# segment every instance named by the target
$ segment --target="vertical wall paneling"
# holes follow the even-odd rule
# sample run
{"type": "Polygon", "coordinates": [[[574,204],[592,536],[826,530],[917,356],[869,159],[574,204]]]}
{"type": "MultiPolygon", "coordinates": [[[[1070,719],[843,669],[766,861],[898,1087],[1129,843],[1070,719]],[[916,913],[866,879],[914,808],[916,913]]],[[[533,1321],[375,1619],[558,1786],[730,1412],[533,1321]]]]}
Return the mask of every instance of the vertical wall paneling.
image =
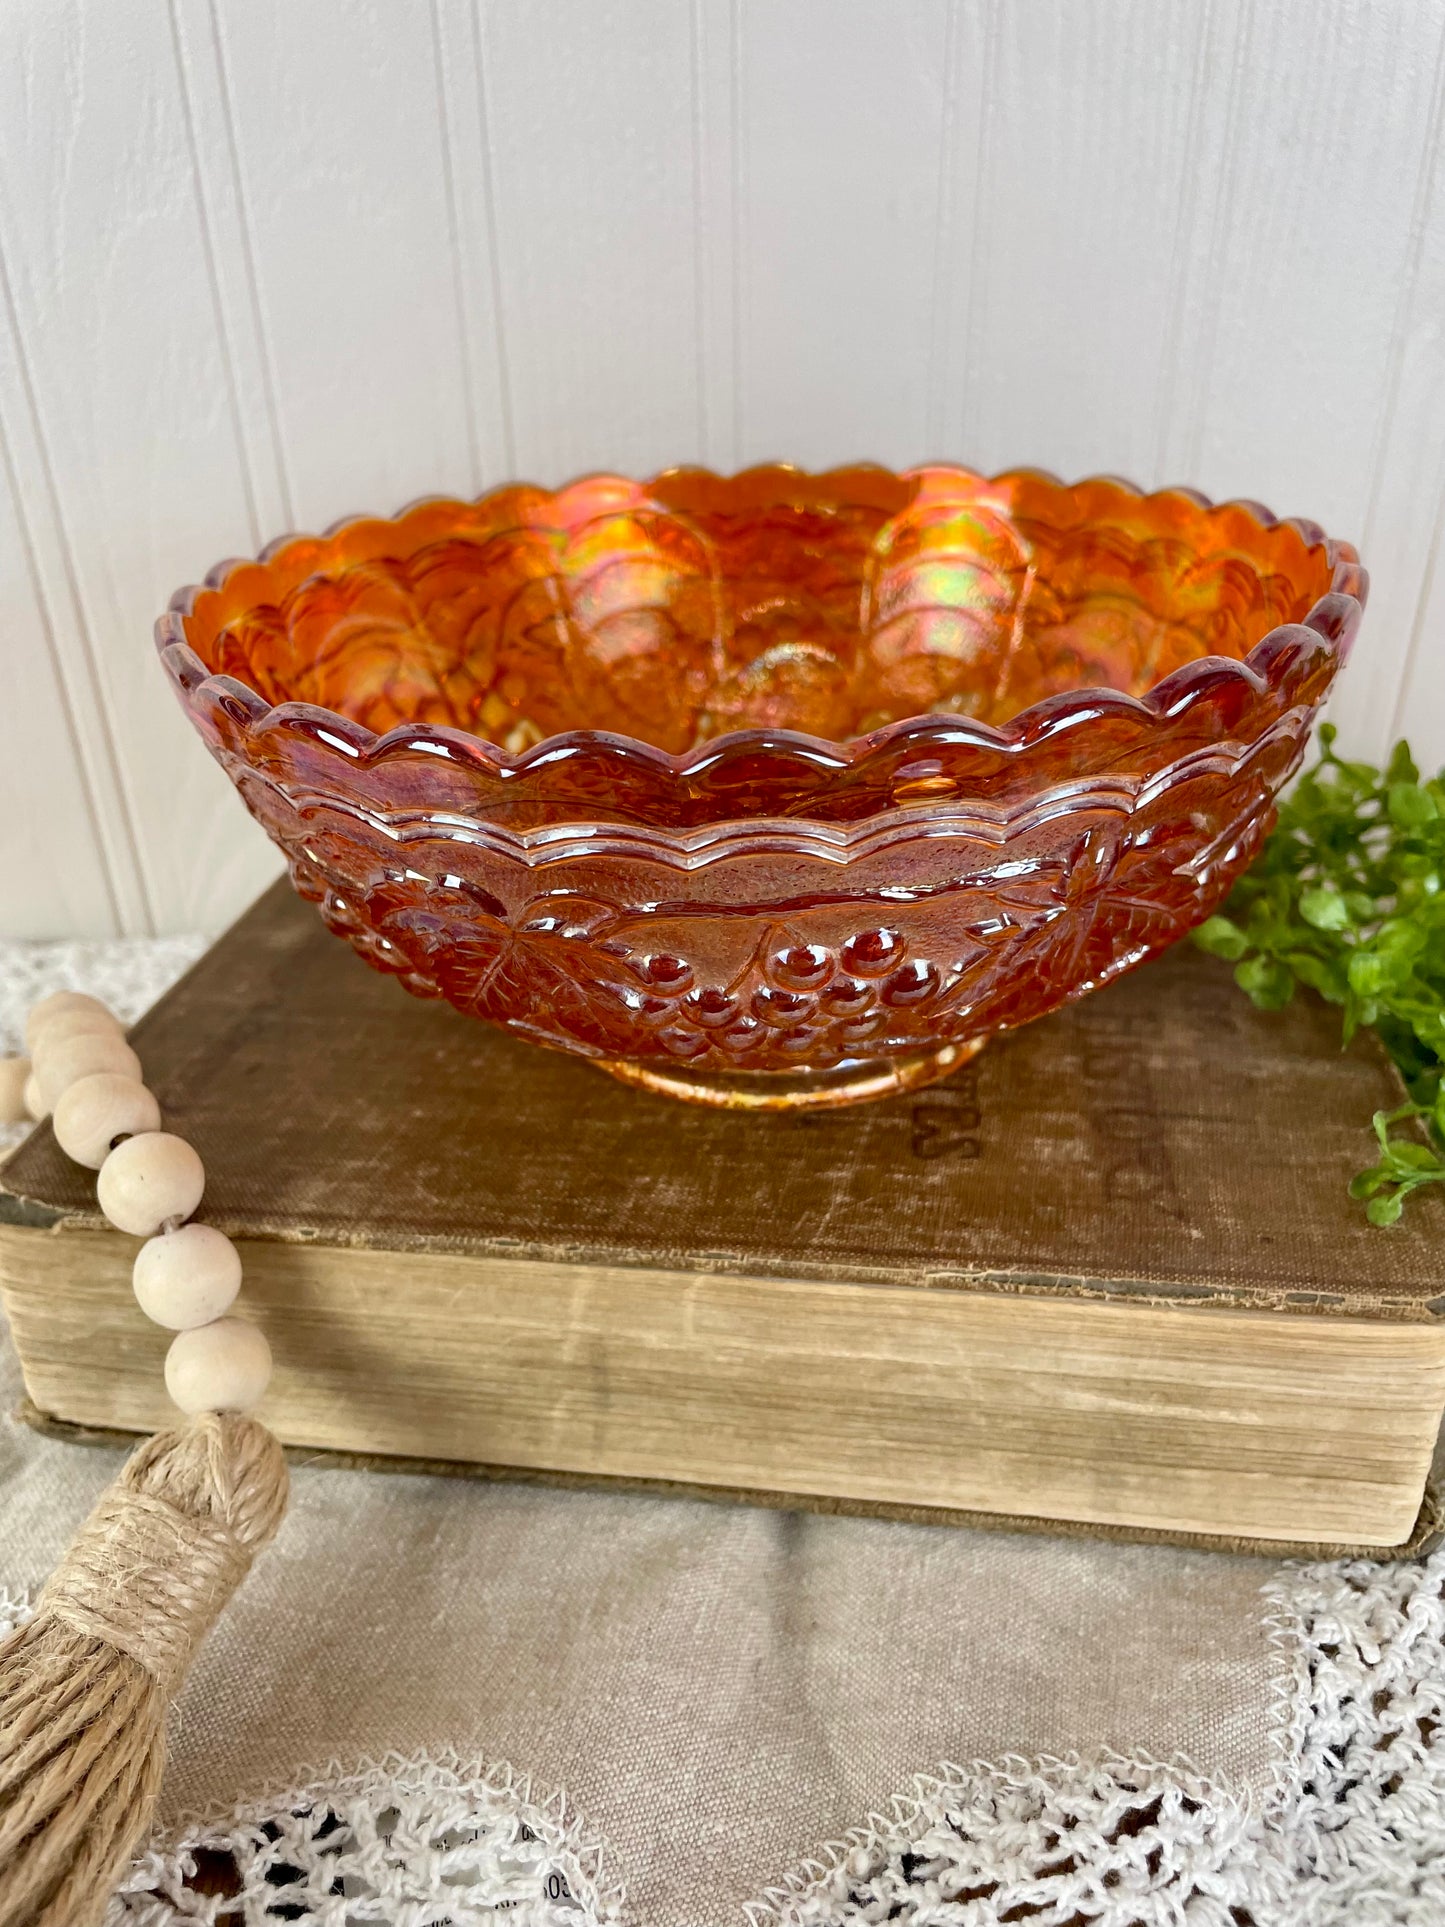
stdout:
{"type": "Polygon", "coordinates": [[[738,272],[738,138],[740,38],[740,0],[693,0],[693,66],[696,302],[699,409],[699,459],[722,472],[734,469],[740,464],[739,405],[740,308],[738,272]]]}
{"type": "Polygon", "coordinates": [[[431,0],[444,150],[448,222],[452,240],[454,290],[466,368],[465,399],[474,491],[515,478],[517,472],[506,341],[501,316],[497,270],[495,194],[478,0],[431,0]]]}
{"type": "Polygon", "coordinates": [[[30,530],[22,524],[8,449],[0,441],[0,636],[4,636],[4,700],[0,704],[0,820],[4,826],[3,864],[0,868],[0,928],[7,937],[48,937],[59,931],[96,937],[117,934],[120,918],[99,826],[99,799],[86,767],[72,702],[55,658],[55,625],[44,599],[30,530]]]}
{"type": "Polygon", "coordinates": [[[886,9],[861,0],[744,0],[741,44],[742,459],[786,456],[815,467],[865,457],[914,460],[932,441],[928,395],[946,72],[948,0],[898,0],[886,9]]]}
{"type": "Polygon", "coordinates": [[[727,470],[758,459],[1022,462],[1251,495],[1357,540],[1374,579],[1366,627],[1332,710],[1350,749],[1378,756],[1401,729],[1432,764],[1445,756],[1445,0],[1372,8],[1350,0],[892,0],[169,0],[13,0],[0,11],[0,736],[8,798],[0,934],[217,927],[275,870],[276,860],[184,725],[153,663],[150,626],[176,585],[278,533],[430,492],[702,459],[727,470]]]}
{"type": "Polygon", "coordinates": [[[1440,18],[1433,8],[1361,8],[1351,0],[1323,0],[1312,8],[1311,59],[1298,61],[1301,18],[1295,8],[1252,4],[1231,81],[1238,92],[1211,230],[1209,269],[1182,346],[1182,362],[1198,372],[1187,458],[1192,477],[1210,493],[1255,493],[1279,510],[1306,513],[1345,535],[1361,534],[1403,283],[1409,270],[1416,187],[1431,119],[1440,18]]]}
{"type": "Polygon", "coordinates": [[[203,215],[202,240],[220,330],[225,346],[236,437],[242,452],[254,547],[294,527],[295,513],[278,418],[274,356],[259,306],[251,215],[240,172],[231,84],[226,71],[214,0],[169,0],[187,144],[203,215]]]}
{"type": "MultiPolygon", "coordinates": [[[[0,241],[6,257],[10,344],[0,352],[0,398],[21,502],[89,777],[114,894],[126,929],[183,928],[219,919],[273,862],[237,817],[224,780],[192,741],[152,657],[151,624],[173,589],[217,557],[247,545],[252,529],[181,99],[170,20],[164,5],[104,7],[58,4],[8,9],[0,21],[0,241]]],[[[35,872],[67,859],[65,848],[49,843],[22,853],[35,872]]]]}
{"type": "Polygon", "coordinates": [[[1202,12],[1195,78],[1181,77],[1190,97],[1184,128],[1188,152],[1181,157],[1178,221],[1169,254],[1169,281],[1157,381],[1157,465],[1151,480],[1198,486],[1202,441],[1209,407],[1211,351],[1218,328],[1233,312],[1226,267],[1237,197],[1252,185],[1244,161],[1244,124],[1254,96],[1248,64],[1254,53],[1251,30],[1255,0],[1211,0],[1202,12]]]}
{"type": "MultiPolygon", "coordinates": [[[[1445,565],[1445,503],[1439,504],[1427,566],[1407,633],[1407,648],[1393,715],[1382,742],[1407,738],[1418,762],[1431,773],[1445,768],[1445,565]]],[[[1374,745],[1368,739],[1362,746],[1370,750],[1374,745]]],[[[1376,619],[1373,629],[1377,635],[1381,624],[1376,619]]]]}
{"type": "Polygon", "coordinates": [[[1406,734],[1419,758],[1433,767],[1445,766],[1445,580],[1439,561],[1445,538],[1445,233],[1445,34],[1442,30],[1435,56],[1432,99],[1411,219],[1411,249],[1391,347],[1389,381],[1370,478],[1371,496],[1362,527],[1362,551],[1372,572],[1372,594],[1358,656],[1332,709],[1351,743],[1364,750],[1406,734]]]}
{"type": "Polygon", "coordinates": [[[6,257],[4,207],[0,198],[0,611],[3,615],[4,700],[0,707],[0,747],[5,755],[7,799],[4,878],[7,918],[33,934],[48,935],[47,920],[66,907],[80,912],[80,927],[97,931],[148,923],[133,823],[128,814],[98,676],[95,652],[80,615],[67,533],[61,523],[51,464],[39,432],[33,380],[21,339],[6,257]],[[71,904],[55,878],[73,856],[98,890],[94,902],[71,904]],[[73,807],[48,814],[55,792],[74,782],[73,807]]]}
{"type": "MultiPolygon", "coordinates": [[[[1404,477],[1397,437],[1400,325],[1422,257],[1417,242],[1438,126],[1439,8],[1361,8],[1350,0],[1310,8],[1310,59],[1300,60],[1300,10],[1253,3],[1242,16],[1226,157],[1209,234],[1208,272],[1184,335],[1181,360],[1196,373],[1184,443],[1191,477],[1212,494],[1255,494],[1279,511],[1306,514],[1361,545],[1380,589],[1332,709],[1349,745],[1362,750],[1382,743],[1404,659],[1402,610],[1413,608],[1427,559],[1428,526],[1409,526],[1407,552],[1372,556],[1364,536],[1384,536],[1383,517],[1368,512],[1387,461],[1389,496],[1404,477]]],[[[1397,497],[1385,509],[1402,534],[1408,526],[1397,497]]],[[[1418,449],[1419,422],[1400,426],[1418,449]]]]}
{"type": "Polygon", "coordinates": [[[1220,39],[1224,2],[1161,11],[1155,0],[1110,0],[1083,6],[1065,0],[1000,5],[986,81],[985,138],[978,166],[978,231],[971,258],[970,327],[955,416],[968,432],[967,457],[989,468],[1030,461],[1068,476],[1105,471],[1156,482],[1160,397],[1168,390],[1181,221],[1189,218],[1204,163],[1193,101],[1204,72],[1217,84],[1205,54],[1220,39]]]}
{"type": "Polygon", "coordinates": [[[509,354],[518,466],[529,479],[556,481],[601,466],[647,471],[699,454],[698,284],[695,263],[694,68],[692,8],[667,0],[623,0],[580,7],[567,0],[511,0],[483,7],[484,59],[495,183],[502,318],[509,354]]]}
{"type": "Polygon", "coordinates": [[[465,362],[460,332],[434,17],[428,0],[313,0],[302,8],[275,0],[217,7],[222,59],[229,83],[262,321],[274,353],[280,429],[297,522],[312,529],[357,509],[388,511],[421,493],[469,489],[474,475],[465,362]]]}
{"type": "MultiPolygon", "coordinates": [[[[1442,566],[1442,550],[1445,546],[1445,506],[1434,529],[1433,545],[1409,633],[1409,646],[1395,709],[1387,735],[1379,743],[1404,738],[1408,740],[1418,763],[1431,774],[1445,767],[1445,570],[1442,566]]],[[[1376,744],[1366,741],[1361,747],[1372,751],[1376,744]]]]}
{"type": "Polygon", "coordinates": [[[974,291],[982,281],[977,254],[981,228],[980,212],[995,95],[993,86],[1003,0],[948,0],[944,57],[944,108],[938,151],[938,184],[928,358],[926,455],[977,463],[967,402],[973,343],[974,291]]]}

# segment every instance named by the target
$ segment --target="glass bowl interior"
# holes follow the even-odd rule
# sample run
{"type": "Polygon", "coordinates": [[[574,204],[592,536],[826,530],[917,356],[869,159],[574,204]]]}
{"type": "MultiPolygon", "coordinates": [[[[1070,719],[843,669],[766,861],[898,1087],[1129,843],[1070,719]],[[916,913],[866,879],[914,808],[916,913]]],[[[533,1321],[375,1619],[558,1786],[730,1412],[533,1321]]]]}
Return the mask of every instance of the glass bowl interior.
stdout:
{"type": "Polygon", "coordinates": [[[1139,698],[1173,672],[1209,657],[1241,662],[1274,629],[1301,622],[1338,581],[1339,549],[1309,524],[1277,521],[1251,503],[1213,506],[1185,490],[1146,495],[1108,478],[1068,486],[1032,470],[987,477],[941,465],[898,474],[866,465],[817,476],[776,465],[729,478],[678,469],[643,483],[596,475],[556,492],[518,485],[473,502],[425,501],[392,520],[353,520],[320,537],[286,537],[256,562],[225,565],[182,608],[184,639],[208,675],[234,678],[267,705],[312,705],[378,733],[419,724],[466,732],[514,757],[561,733],[603,731],[678,758],[725,734],[793,732],[842,744],[916,716],[960,717],[998,728],[1061,693],[1100,688],[1139,698]]]}

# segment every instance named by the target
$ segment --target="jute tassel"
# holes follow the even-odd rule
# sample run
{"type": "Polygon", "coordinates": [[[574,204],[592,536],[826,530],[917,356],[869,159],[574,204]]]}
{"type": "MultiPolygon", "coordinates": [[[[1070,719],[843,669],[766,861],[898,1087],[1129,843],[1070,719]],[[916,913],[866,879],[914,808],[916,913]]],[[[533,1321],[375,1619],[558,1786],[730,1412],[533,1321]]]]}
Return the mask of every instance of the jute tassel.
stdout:
{"type": "Polygon", "coordinates": [[[281,1447],[263,1425],[238,1414],[207,1414],[144,1442],[100,1500],[41,1596],[35,1617],[0,1647],[0,1927],[94,1927],[151,1818],[165,1765],[165,1716],[197,1650],[259,1550],[274,1534],[285,1511],[288,1483],[281,1447]]]}

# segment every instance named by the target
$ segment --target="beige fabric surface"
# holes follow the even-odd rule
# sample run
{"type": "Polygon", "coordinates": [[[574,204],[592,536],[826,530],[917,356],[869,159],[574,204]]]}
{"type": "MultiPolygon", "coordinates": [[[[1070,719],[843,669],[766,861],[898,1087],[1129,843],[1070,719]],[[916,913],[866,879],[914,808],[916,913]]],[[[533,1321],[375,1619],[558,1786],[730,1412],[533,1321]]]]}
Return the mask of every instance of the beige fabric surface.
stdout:
{"type": "MultiPolygon", "coordinates": [[[[1280,1664],[1262,1626],[1268,1561],[751,1511],[681,1501],[301,1469],[289,1518],[207,1647],[177,1710],[164,1819],[302,1779],[328,1762],[443,1749],[511,1765],[566,1793],[609,1847],[636,1920],[650,1927],[705,1927],[738,1920],[745,1901],[937,1762],[1104,1751],[1187,1756],[1203,1773],[1265,1792],[1272,1776],[1271,1681],[1280,1664]]],[[[0,1435],[0,1585],[36,1589],[117,1461],[115,1453],[42,1439],[8,1418],[0,1435]]],[[[0,1403],[13,1412],[19,1377],[7,1348],[0,1371],[0,1403]]]]}

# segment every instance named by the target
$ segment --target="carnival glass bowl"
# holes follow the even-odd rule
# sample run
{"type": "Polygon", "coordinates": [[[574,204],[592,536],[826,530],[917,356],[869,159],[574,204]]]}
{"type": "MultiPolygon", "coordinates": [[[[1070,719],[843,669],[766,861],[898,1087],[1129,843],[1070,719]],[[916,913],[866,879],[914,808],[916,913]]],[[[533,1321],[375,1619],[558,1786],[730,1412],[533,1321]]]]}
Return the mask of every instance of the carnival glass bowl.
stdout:
{"type": "Polygon", "coordinates": [[[156,629],[160,653],[185,709],[332,929],[406,986],[647,1087],[696,1101],[762,1108],[847,1102],[925,1083],[958,1065],[992,1034],[1040,1016],[1145,960],[1211,913],[1255,853],[1357,626],[1367,582],[1354,550],[1309,524],[1177,489],[1148,496],[1113,478],[1065,485],[1042,473],[854,467],[816,476],[774,465],[732,477],[679,469],[645,482],[595,475],[554,493],[524,485],[287,538],[179,593],[156,629]]]}

